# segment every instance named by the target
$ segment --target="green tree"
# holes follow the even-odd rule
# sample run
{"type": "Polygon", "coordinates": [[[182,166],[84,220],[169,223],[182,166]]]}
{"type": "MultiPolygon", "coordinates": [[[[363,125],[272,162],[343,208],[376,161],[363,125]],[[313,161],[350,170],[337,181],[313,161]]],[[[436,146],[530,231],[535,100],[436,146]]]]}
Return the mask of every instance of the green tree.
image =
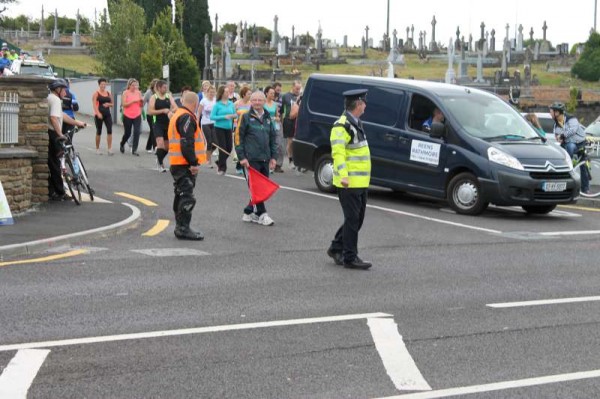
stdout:
{"type": "Polygon", "coordinates": [[[168,7],[169,15],[171,15],[171,0],[134,0],[135,3],[141,7],[142,7],[145,12],[146,26],[151,27],[158,15],[168,7]]]}
{"type": "Polygon", "coordinates": [[[585,48],[578,61],[576,62],[571,71],[572,75],[586,81],[598,81],[600,78],[600,35],[596,32],[592,32],[588,40],[585,44],[585,48]]]}
{"type": "MultiPolygon", "coordinates": [[[[59,16],[57,20],[57,26],[59,31],[63,34],[71,34],[76,31],[76,18],[69,18],[65,16],[59,16]]],[[[89,19],[80,15],[80,34],[91,34],[91,24],[89,19]]],[[[50,15],[49,17],[45,19],[44,24],[46,31],[52,31],[54,28],[54,16],[50,15]]]]}
{"type": "Polygon", "coordinates": [[[208,9],[208,4],[207,0],[183,0],[184,5],[183,12],[183,36],[187,45],[191,50],[192,54],[201,70],[205,67],[205,53],[204,40],[205,34],[208,34],[210,39],[212,35],[212,25],[208,9]]]}
{"type": "Polygon", "coordinates": [[[189,85],[196,89],[199,85],[199,79],[200,79],[198,67],[190,49],[186,46],[185,42],[180,32],[171,22],[171,15],[170,10],[166,10],[158,14],[150,33],[158,39],[160,48],[163,50],[163,57],[162,62],[169,65],[171,86],[175,92],[185,85],[189,85]]]}
{"type": "Polygon", "coordinates": [[[15,0],[0,0],[0,21],[2,19],[2,15],[1,14],[7,10],[8,8],[5,6],[3,5],[15,3],[17,1],[15,0]]]}
{"type": "Polygon", "coordinates": [[[140,86],[142,89],[148,86],[152,79],[162,77],[162,66],[163,54],[159,39],[151,34],[147,36],[146,49],[141,56],[141,75],[140,86]]]}
{"type": "Polygon", "coordinates": [[[110,18],[110,25],[102,15],[98,39],[96,45],[96,49],[101,66],[100,72],[110,78],[120,77],[125,78],[133,77],[139,80],[141,76],[141,54],[145,51],[146,40],[144,36],[145,26],[145,19],[144,10],[130,0],[112,0],[108,2],[110,18]]]}

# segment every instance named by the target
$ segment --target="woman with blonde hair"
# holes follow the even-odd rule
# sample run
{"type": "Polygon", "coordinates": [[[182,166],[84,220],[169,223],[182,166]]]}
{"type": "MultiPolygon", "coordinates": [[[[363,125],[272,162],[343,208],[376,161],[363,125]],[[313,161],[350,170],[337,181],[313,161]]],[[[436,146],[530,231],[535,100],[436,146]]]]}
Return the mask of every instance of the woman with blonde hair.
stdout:
{"type": "Polygon", "coordinates": [[[133,129],[133,142],[131,148],[132,155],[139,156],[137,149],[139,142],[139,138],[141,131],[141,119],[143,103],[143,98],[139,88],[139,83],[135,78],[130,78],[127,83],[127,88],[122,94],[122,98],[124,133],[123,137],[120,143],[120,152],[125,153],[124,147],[132,133],[132,127],[133,129]]]}

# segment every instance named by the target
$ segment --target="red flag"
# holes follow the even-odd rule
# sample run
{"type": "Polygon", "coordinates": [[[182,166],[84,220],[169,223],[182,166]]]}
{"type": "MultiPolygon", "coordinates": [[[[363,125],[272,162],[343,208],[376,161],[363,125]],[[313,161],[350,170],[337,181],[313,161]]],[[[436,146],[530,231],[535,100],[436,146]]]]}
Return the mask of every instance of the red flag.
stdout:
{"type": "Polygon", "coordinates": [[[267,201],[280,187],[279,185],[268,178],[252,167],[248,166],[247,171],[247,176],[249,189],[251,198],[250,203],[253,205],[267,201]]]}

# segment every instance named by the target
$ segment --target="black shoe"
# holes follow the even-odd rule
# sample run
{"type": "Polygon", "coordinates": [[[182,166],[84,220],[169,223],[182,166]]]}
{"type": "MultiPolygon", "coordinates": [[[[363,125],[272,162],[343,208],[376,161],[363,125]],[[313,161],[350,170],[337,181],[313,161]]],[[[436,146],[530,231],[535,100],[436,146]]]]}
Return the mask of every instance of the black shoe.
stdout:
{"type": "Polygon", "coordinates": [[[124,144],[120,144],[120,151],[123,155],[125,151],[124,144]]]}
{"type": "Polygon", "coordinates": [[[189,240],[202,241],[204,238],[203,234],[199,231],[195,231],[189,228],[176,228],[174,232],[174,235],[179,239],[189,240]]]}
{"type": "Polygon", "coordinates": [[[350,262],[344,262],[344,267],[349,269],[353,269],[366,270],[368,269],[373,265],[369,262],[364,261],[357,257],[357,258],[350,262]]]}
{"type": "Polygon", "coordinates": [[[140,156],[138,152],[132,152],[132,155],[140,157],[138,156],[140,156]]]}
{"type": "Polygon", "coordinates": [[[330,247],[327,251],[327,255],[331,257],[334,261],[336,265],[344,265],[343,260],[341,252],[339,252],[333,251],[330,247]]]}

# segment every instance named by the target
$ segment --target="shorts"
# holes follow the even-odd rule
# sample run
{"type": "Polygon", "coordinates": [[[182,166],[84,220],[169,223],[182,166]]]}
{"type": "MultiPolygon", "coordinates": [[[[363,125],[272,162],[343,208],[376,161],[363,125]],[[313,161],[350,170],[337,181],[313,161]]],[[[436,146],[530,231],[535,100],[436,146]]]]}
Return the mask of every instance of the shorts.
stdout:
{"type": "Polygon", "coordinates": [[[161,138],[161,136],[164,140],[168,140],[168,126],[165,126],[159,123],[155,123],[152,128],[153,130],[153,134],[155,138],[161,138]]]}
{"type": "Polygon", "coordinates": [[[206,124],[201,126],[201,129],[203,133],[206,140],[207,146],[207,150],[210,151],[214,149],[213,144],[216,143],[216,137],[214,124],[206,124]]]}
{"type": "Polygon", "coordinates": [[[295,120],[285,119],[283,121],[283,137],[286,138],[293,138],[295,135],[295,120]]]}

